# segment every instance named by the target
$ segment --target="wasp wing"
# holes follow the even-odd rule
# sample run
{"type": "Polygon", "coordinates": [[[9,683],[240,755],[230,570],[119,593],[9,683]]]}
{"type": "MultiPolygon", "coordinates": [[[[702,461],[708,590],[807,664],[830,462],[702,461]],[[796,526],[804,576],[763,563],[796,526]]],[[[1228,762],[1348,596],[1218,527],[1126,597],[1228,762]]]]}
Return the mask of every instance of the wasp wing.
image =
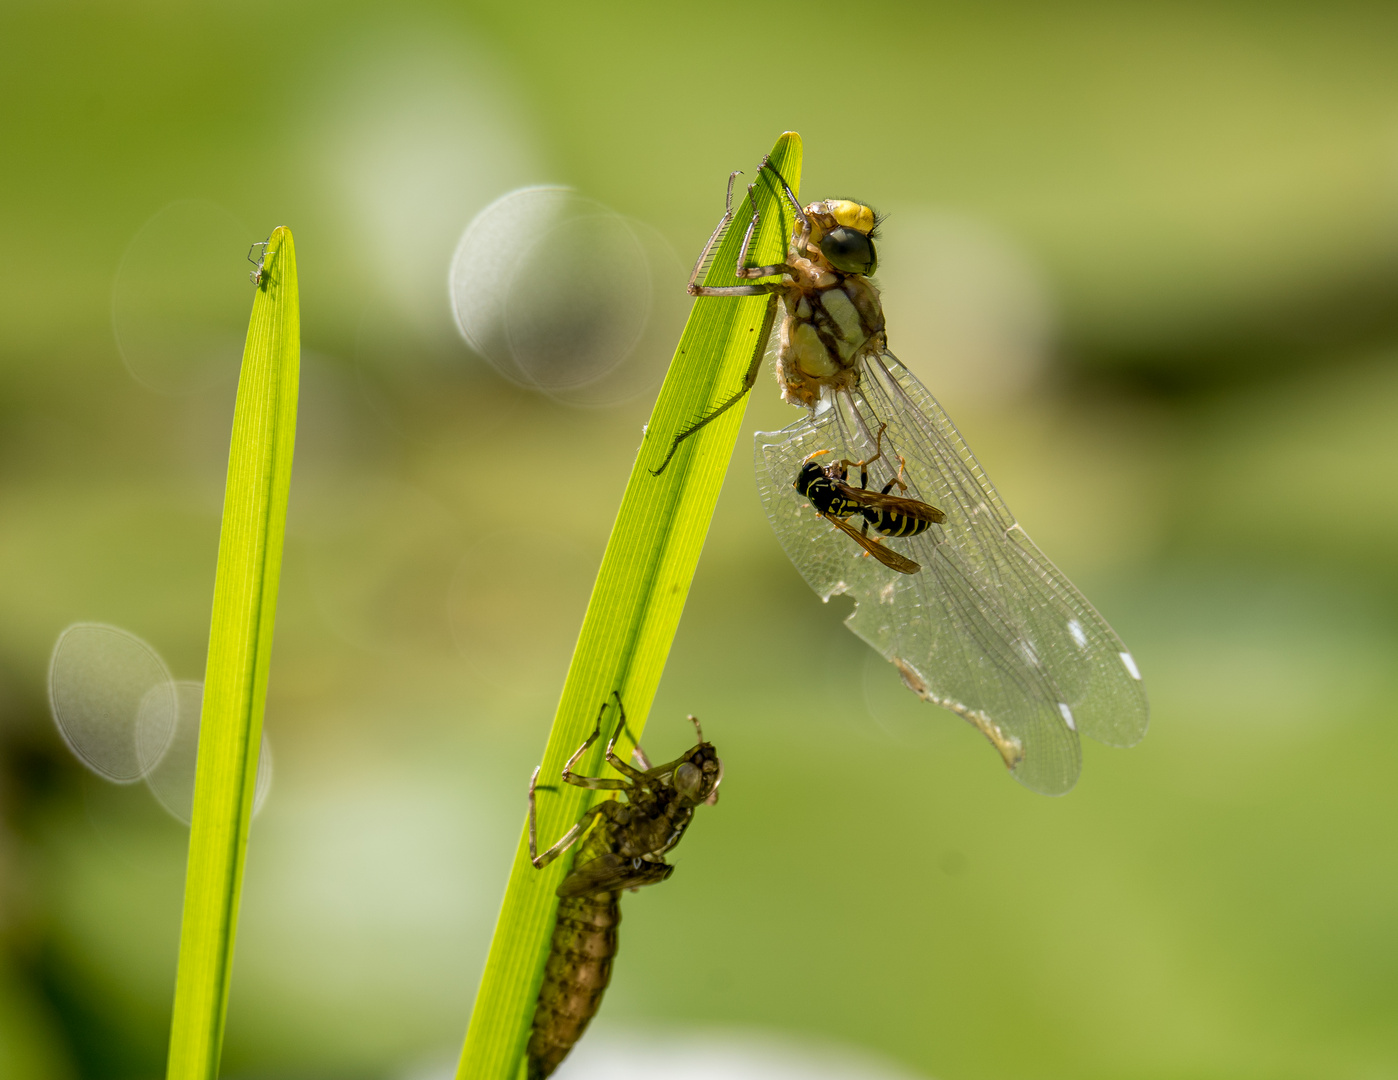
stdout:
{"type": "Polygon", "coordinates": [[[903,574],[915,574],[921,569],[917,563],[892,550],[882,543],[867,537],[847,522],[834,516],[818,515],[847,535],[866,552],[888,568],[903,574]]]}
{"type": "MultiPolygon", "coordinates": [[[[1104,620],[1022,531],[935,398],[889,353],[865,367],[860,389],[778,433],[758,433],[756,451],[759,485],[770,521],[797,568],[823,599],[846,592],[858,602],[846,624],[897,666],[909,688],[971,721],[995,744],[1018,780],[1034,790],[1055,795],[1071,789],[1080,769],[1079,731],[1110,745],[1132,745],[1144,735],[1149,710],[1134,659],[1104,620]],[[924,567],[919,575],[897,575],[830,538],[791,484],[804,456],[826,446],[855,461],[873,456],[880,423],[887,425],[881,444],[887,460],[905,459],[909,497],[943,509],[946,520],[900,542],[924,567]]],[[[870,467],[885,482],[893,477],[882,458],[870,467]]]]}
{"type": "Polygon", "coordinates": [[[842,495],[850,500],[873,509],[886,509],[913,519],[939,523],[943,522],[946,517],[945,513],[937,507],[914,499],[884,493],[874,490],[857,488],[845,482],[835,481],[836,486],[842,495]]]}

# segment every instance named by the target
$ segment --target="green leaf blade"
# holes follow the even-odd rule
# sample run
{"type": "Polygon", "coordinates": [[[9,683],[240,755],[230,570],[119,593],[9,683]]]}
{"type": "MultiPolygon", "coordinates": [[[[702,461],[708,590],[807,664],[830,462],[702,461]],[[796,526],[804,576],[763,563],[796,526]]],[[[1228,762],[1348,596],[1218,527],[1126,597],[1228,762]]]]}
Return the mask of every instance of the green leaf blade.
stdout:
{"type": "Polygon", "coordinates": [[[271,649],[293,454],[299,377],[299,301],[293,241],[290,231],[281,227],[271,235],[264,262],[265,281],[255,295],[235,405],[205,680],[179,956],[167,1073],[168,1080],[207,1080],[218,1072],[248,828],[251,817],[271,649]]]}
{"type": "MultiPolygon", "coordinates": [[[[646,431],[594,587],[543,758],[541,777],[548,784],[591,731],[602,702],[616,689],[622,694],[632,735],[640,737],[672,643],[744,415],[746,398],[688,439],[659,478],[649,472],[662,461],[673,436],[739,389],[752,357],[768,301],[761,297],[696,299],[646,431]]],[[[527,828],[523,830],[456,1075],[463,1080],[512,1080],[520,1071],[557,905],[554,891],[572,862],[567,856],[538,871],[528,859],[527,828]]],[[[749,261],[775,263],[785,255],[789,208],[783,208],[780,188],[769,181],[756,183],[752,196],[761,215],[749,261]]],[[[538,821],[540,846],[548,846],[577,819],[598,794],[564,784],[559,792],[540,792],[538,821]]],[[[705,284],[737,284],[733,270],[753,207],[745,198],[713,260],[705,284]]],[[[799,191],[802,151],[799,135],[789,131],[779,138],[768,159],[794,191],[799,191]]],[[[584,775],[599,775],[604,748],[600,740],[578,764],[584,775]]],[[[521,777],[520,794],[523,808],[526,778],[521,777]]]]}

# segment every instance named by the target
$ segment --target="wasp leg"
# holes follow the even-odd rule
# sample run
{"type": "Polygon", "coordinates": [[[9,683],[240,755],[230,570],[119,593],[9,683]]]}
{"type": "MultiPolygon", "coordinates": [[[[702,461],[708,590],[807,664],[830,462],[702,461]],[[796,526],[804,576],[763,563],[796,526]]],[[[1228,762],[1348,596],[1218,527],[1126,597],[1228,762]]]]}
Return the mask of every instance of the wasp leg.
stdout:
{"type": "MultiPolygon", "coordinates": [[[[870,430],[870,425],[861,411],[859,403],[847,388],[838,391],[843,397],[860,435],[867,442],[874,442],[877,448],[881,454],[881,439],[883,431],[886,427],[886,423],[879,421],[878,425],[879,429],[877,434],[870,430]]],[[[874,421],[878,421],[878,416],[873,416],[874,421]]],[[[871,457],[870,462],[875,459],[871,457]]]]}
{"type": "Polygon", "coordinates": [[[576,842],[590,823],[592,818],[602,811],[609,803],[601,803],[587,810],[575,825],[571,828],[551,847],[541,855],[537,853],[537,817],[535,789],[540,768],[536,767],[530,781],[528,794],[529,812],[528,824],[529,832],[529,853],[532,864],[537,868],[542,868],[551,862],[576,842]]]}
{"type": "Polygon", "coordinates": [[[904,458],[900,455],[898,459],[900,463],[900,466],[896,477],[888,482],[882,489],[882,494],[888,494],[895,485],[902,491],[907,491],[907,485],[903,479],[906,463],[904,458]]]}
{"type": "MultiPolygon", "coordinates": [[[[766,349],[766,344],[775,322],[779,299],[775,292],[770,292],[768,306],[762,323],[757,330],[754,352],[740,389],[697,422],[676,435],[665,457],[658,467],[650,470],[653,476],[659,476],[670,463],[682,442],[710,423],[740,401],[751,391],[757,380],[766,349]]],[[[757,293],[743,293],[740,295],[753,295],[757,293]]],[[[751,287],[760,291],[762,287],[751,287]]]]}
{"type": "MultiPolygon", "coordinates": [[[[839,467],[846,470],[850,468],[860,468],[861,489],[867,489],[868,485],[867,472],[867,467],[884,456],[881,447],[882,437],[887,427],[887,423],[881,423],[876,436],[876,453],[872,456],[860,461],[855,461],[843,458],[839,463],[839,467]]],[[[885,488],[883,494],[889,490],[885,488]]],[[[906,487],[900,483],[900,487],[906,487]]]]}

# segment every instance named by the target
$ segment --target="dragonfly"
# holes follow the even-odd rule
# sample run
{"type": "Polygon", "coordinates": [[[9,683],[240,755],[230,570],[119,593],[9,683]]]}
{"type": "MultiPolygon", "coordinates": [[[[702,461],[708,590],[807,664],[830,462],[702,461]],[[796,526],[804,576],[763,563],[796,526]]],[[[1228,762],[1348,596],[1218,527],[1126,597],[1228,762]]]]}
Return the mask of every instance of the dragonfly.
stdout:
{"type": "MultiPolygon", "coordinates": [[[[761,500],[780,542],[799,572],[823,601],[842,593],[857,601],[846,625],[894,665],[906,686],[920,698],[960,716],[987,737],[1017,781],[1042,794],[1063,794],[1075,785],[1081,769],[1080,734],[1112,746],[1132,746],[1146,734],[1149,707],[1137,661],[1111,627],[1025,533],[940,404],[891,352],[880,294],[873,280],[881,220],[871,207],[853,200],[829,199],[802,206],[776,169],[764,158],[755,181],[779,186],[778,197],[793,217],[785,260],[769,265],[747,265],[760,214],[748,222],[734,273],[744,285],[708,286],[699,281],[734,218],[732,173],[725,212],[696,263],[687,288],[694,297],[768,296],[764,328],[742,386],[697,422],[674,436],[657,476],[691,435],[742,399],[754,387],[765,355],[772,355],[782,398],[806,414],[782,431],[756,434],[755,463],[761,500]],[[865,462],[864,497],[897,489],[897,498],[937,510],[943,519],[870,538],[800,490],[822,478],[812,461],[826,454],[848,466],[865,462]]],[[[840,497],[853,500],[856,489],[826,469],[823,477],[844,483],[840,497]]]]}
{"type": "Polygon", "coordinates": [[[557,842],[541,854],[537,850],[536,787],[540,769],[536,767],[529,785],[529,854],[534,867],[541,869],[580,841],[572,869],[555,891],[560,902],[527,1047],[528,1080],[542,1080],[554,1071],[581,1036],[601,1004],[617,950],[621,892],[668,880],[675,868],[663,858],[682,839],[699,805],[716,805],[724,768],[712,744],[705,740],[698,719],[690,715],[699,743],[671,762],[653,767],[638,744],[633,754],[639,769],[614,754],[615,743],[627,724],[619,692],[602,703],[593,732],[563,766],[562,781],[590,789],[625,793],[626,802],[609,799],[592,806],[557,842]],[[571,770],[600,736],[603,717],[614,700],[620,718],[606,749],[605,759],[623,779],[582,777],[571,770]]]}
{"type": "MultiPolygon", "coordinates": [[[[98,623],[76,623],[61,632],[50,661],[48,684],[51,712],[61,737],[80,763],[106,780],[120,785],[142,782],[169,814],[186,825],[191,823],[203,687],[202,682],[174,679],[160,654],[144,640],[122,628],[98,623]]],[[[259,753],[254,792],[253,814],[261,810],[270,789],[273,763],[265,731],[259,753]]]]}

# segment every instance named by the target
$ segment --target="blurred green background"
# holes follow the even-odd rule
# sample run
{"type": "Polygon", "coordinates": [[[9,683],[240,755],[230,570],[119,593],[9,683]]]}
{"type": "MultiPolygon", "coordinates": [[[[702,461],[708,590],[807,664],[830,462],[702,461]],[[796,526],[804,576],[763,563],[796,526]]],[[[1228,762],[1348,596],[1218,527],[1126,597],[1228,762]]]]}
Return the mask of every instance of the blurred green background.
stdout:
{"type": "MultiPolygon", "coordinates": [[[[916,701],[804,586],[772,537],[753,489],[750,438],[742,436],[645,741],[661,757],[686,745],[690,710],[725,754],[725,796],[686,840],[672,884],[628,898],[620,961],[595,1038],[669,1031],[704,1040],[753,1035],[856,1050],[923,1077],[1398,1077],[1395,656],[1398,608],[1398,8],[1363,4],[694,6],[539,4],[4,5],[0,22],[0,895],[0,1076],[60,1080],[162,1076],[187,834],[139,788],[112,788],[83,771],[56,736],[44,688],[50,649],[73,620],[113,622],[152,642],[180,679],[202,674],[237,354],[249,307],[245,246],[283,223],[296,232],[305,329],[301,424],[267,719],[278,775],[250,848],[224,1063],[228,1077],[408,1078],[447,1068],[460,1044],[524,809],[524,796],[652,394],[588,409],[512,386],[466,348],[453,327],[444,279],[456,240],[477,210],[518,184],[561,183],[658,231],[675,253],[669,297],[721,210],[725,175],[752,167],[784,128],[806,139],[804,197],[856,195],[889,214],[881,273],[893,346],[944,402],[1027,529],[1102,610],[1135,652],[1153,699],[1152,733],[1130,752],[1088,745],[1078,789],[1055,801],[1019,789],[975,731],[916,701]]],[[[775,430],[796,418],[764,377],[748,411],[748,430],[775,430]]]]}

